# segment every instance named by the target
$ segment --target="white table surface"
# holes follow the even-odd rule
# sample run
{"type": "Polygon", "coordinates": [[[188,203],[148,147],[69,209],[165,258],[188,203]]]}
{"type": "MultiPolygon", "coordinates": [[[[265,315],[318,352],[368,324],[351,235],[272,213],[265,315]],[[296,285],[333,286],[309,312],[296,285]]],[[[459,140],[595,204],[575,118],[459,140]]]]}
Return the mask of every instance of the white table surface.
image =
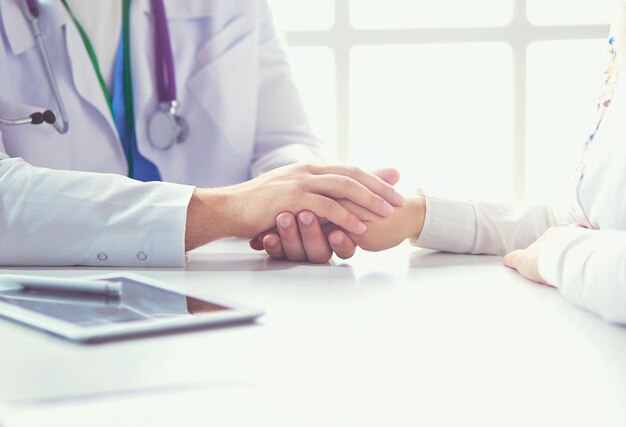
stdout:
{"type": "MultiPolygon", "coordinates": [[[[0,426],[173,425],[174,420],[199,425],[280,425],[273,417],[284,417],[286,425],[391,426],[626,426],[626,329],[611,325],[569,304],[553,289],[531,283],[503,267],[500,258],[441,254],[404,246],[379,254],[359,252],[353,259],[320,266],[274,262],[248,248],[245,242],[228,239],[192,253],[186,269],[137,269],[131,271],[184,287],[194,295],[225,298],[267,310],[257,324],[89,346],[76,345],[5,320],[0,323],[0,426]]],[[[30,274],[77,276],[111,271],[91,268],[29,269],[30,274]]]]}

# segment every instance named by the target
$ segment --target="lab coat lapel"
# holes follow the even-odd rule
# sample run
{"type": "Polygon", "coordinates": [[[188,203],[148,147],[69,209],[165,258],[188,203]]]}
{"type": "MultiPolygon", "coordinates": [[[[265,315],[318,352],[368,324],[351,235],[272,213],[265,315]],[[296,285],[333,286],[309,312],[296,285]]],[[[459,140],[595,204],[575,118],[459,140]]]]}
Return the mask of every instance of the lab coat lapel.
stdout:
{"type": "Polygon", "coordinates": [[[109,106],[100,85],[96,74],[82,38],[78,30],[72,22],[71,24],[66,25],[66,38],[67,50],[70,61],[70,65],[72,72],[72,77],[77,91],[83,99],[89,103],[96,109],[106,122],[109,128],[118,139],[118,135],[109,106]]]}

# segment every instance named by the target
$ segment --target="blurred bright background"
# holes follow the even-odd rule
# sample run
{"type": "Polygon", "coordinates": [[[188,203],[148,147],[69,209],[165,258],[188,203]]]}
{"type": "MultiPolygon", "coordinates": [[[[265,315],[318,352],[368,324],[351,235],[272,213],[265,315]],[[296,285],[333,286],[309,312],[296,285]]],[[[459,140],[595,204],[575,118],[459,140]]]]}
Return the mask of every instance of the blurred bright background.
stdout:
{"type": "Polygon", "coordinates": [[[568,203],[582,143],[595,127],[595,108],[608,62],[607,36],[617,0],[269,0],[278,27],[286,33],[294,76],[317,135],[327,143],[328,160],[356,164],[368,169],[394,165],[402,172],[401,190],[408,192],[418,187],[451,194],[464,194],[485,199],[523,199],[534,202],[568,203]]]}

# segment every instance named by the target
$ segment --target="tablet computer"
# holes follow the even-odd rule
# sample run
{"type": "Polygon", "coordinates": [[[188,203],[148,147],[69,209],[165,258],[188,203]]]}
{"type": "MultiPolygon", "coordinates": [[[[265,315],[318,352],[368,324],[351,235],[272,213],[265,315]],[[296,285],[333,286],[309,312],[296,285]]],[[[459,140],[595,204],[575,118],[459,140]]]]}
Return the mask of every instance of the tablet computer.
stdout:
{"type": "Polygon", "coordinates": [[[195,328],[253,321],[264,313],[260,310],[221,300],[194,297],[178,291],[168,289],[167,284],[129,272],[88,277],[94,279],[121,282],[122,291],[119,297],[109,297],[105,295],[93,295],[70,292],[62,292],[35,290],[12,286],[0,286],[0,316],[11,319],[57,336],[77,342],[99,342],[127,337],[176,331],[195,328]]]}

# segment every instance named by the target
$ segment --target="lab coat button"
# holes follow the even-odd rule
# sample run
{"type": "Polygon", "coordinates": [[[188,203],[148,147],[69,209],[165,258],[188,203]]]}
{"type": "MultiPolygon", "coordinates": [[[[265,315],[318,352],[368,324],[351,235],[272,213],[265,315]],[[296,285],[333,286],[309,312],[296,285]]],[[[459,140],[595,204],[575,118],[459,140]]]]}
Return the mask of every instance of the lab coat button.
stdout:
{"type": "Polygon", "coordinates": [[[148,256],[147,255],[144,251],[141,251],[136,254],[138,260],[143,261],[147,260],[148,256]]]}
{"type": "Polygon", "coordinates": [[[108,259],[108,255],[106,253],[102,252],[101,252],[97,254],[97,259],[100,261],[106,261],[108,259]]]}

